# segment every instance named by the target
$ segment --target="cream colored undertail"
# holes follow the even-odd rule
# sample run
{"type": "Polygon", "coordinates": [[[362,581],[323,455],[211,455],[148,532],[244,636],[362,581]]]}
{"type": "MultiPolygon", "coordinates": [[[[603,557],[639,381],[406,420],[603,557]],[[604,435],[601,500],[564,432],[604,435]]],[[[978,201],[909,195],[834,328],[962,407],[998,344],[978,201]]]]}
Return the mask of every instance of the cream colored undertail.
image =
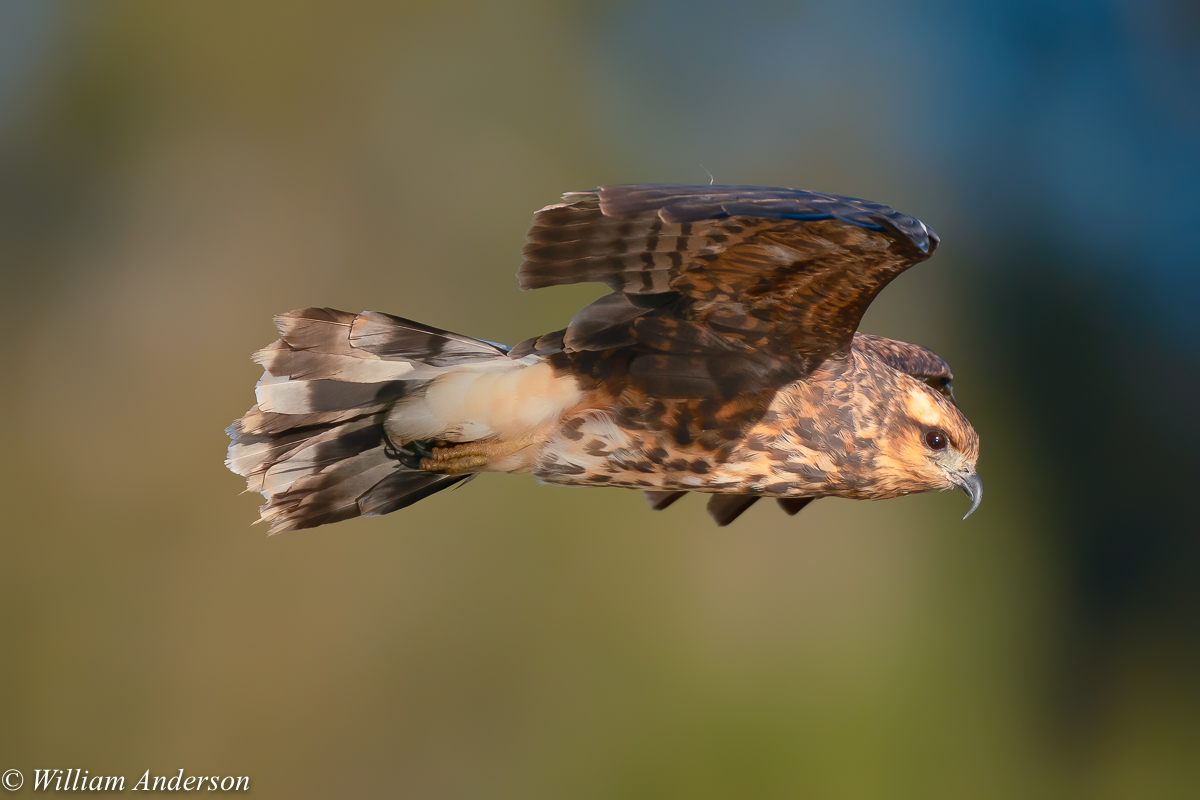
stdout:
{"type": "Polygon", "coordinates": [[[525,466],[504,457],[514,447],[524,447],[536,439],[540,431],[555,423],[564,411],[577,405],[582,400],[582,391],[573,376],[556,376],[550,365],[537,356],[529,356],[523,359],[490,361],[453,368],[433,380],[424,391],[404,399],[391,410],[385,422],[386,433],[397,443],[428,440],[507,443],[509,447],[493,448],[487,468],[509,471],[525,466]]]}

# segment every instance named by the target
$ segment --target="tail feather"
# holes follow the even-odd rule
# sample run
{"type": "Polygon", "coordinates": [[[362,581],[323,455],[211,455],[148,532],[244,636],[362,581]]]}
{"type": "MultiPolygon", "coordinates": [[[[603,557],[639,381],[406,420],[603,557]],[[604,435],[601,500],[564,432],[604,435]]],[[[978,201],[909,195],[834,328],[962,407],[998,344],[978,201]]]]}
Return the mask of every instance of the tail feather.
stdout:
{"type": "Polygon", "coordinates": [[[379,411],[383,409],[357,409],[335,412],[299,414],[282,414],[263,411],[256,404],[226,430],[230,438],[251,441],[259,437],[268,437],[296,429],[334,424],[347,421],[360,416],[367,412],[379,411]]]}
{"type": "Polygon", "coordinates": [[[380,516],[406,507],[435,493],[459,483],[473,479],[475,474],[457,475],[442,475],[434,473],[409,471],[396,471],[377,484],[360,498],[358,502],[362,514],[366,516],[380,516]]]}
{"type": "Polygon", "coordinates": [[[371,416],[334,426],[295,431],[257,443],[235,443],[230,446],[231,469],[247,477],[248,488],[268,496],[286,492],[298,479],[379,445],[382,421],[371,416]]]}
{"type": "MultiPolygon", "coordinates": [[[[287,477],[301,467],[317,464],[317,457],[311,451],[302,457],[300,451],[307,450],[344,432],[352,433],[354,423],[362,420],[363,414],[315,422],[314,418],[329,417],[334,415],[300,415],[268,414],[257,410],[257,405],[227,429],[231,442],[228,449],[227,467],[234,472],[247,478],[247,490],[273,494],[286,490],[292,479],[287,477]],[[252,427],[245,424],[247,420],[262,422],[252,427]]],[[[373,423],[379,424],[370,414],[366,418],[373,423]]]]}
{"type": "Polygon", "coordinates": [[[268,523],[271,533],[316,526],[357,516],[387,514],[474,476],[426,472],[417,468],[422,452],[410,442],[391,442],[383,424],[398,400],[422,391],[435,378],[458,365],[507,357],[507,348],[372,311],[357,315],[326,308],[309,308],[277,316],[280,339],[253,355],[265,371],[255,390],[259,402],[229,428],[228,468],[247,479],[247,490],[262,493],[267,502],[261,507],[261,520],[268,523]]]}
{"type": "Polygon", "coordinates": [[[504,345],[464,336],[380,312],[365,312],[356,317],[352,325],[349,340],[353,347],[385,359],[413,359],[424,365],[435,367],[445,367],[506,356],[511,348],[504,345]]]}
{"type": "Polygon", "coordinates": [[[313,472],[299,479],[284,493],[272,496],[262,510],[262,520],[269,524],[271,534],[283,530],[311,527],[352,518],[362,514],[358,504],[359,498],[367,493],[394,471],[395,463],[378,447],[341,461],[323,471],[313,472]]]}
{"type": "Polygon", "coordinates": [[[409,363],[367,358],[351,354],[332,353],[289,347],[284,340],[278,340],[271,345],[256,352],[253,360],[276,375],[285,375],[294,380],[331,379],[354,382],[371,383],[409,377],[415,366],[409,363]]]}
{"type": "Polygon", "coordinates": [[[377,516],[403,508],[473,476],[469,475],[448,475],[399,469],[393,455],[386,453],[384,447],[377,447],[339,462],[324,471],[311,473],[297,481],[287,491],[273,497],[263,508],[261,519],[269,524],[271,533],[294,529],[310,528],[359,516],[377,516]]]}
{"type": "Polygon", "coordinates": [[[363,383],[329,379],[303,381],[274,377],[260,381],[255,390],[259,408],[264,411],[286,414],[302,414],[340,411],[390,405],[405,395],[407,387],[411,387],[411,382],[399,380],[386,381],[375,383],[363,383]]]}

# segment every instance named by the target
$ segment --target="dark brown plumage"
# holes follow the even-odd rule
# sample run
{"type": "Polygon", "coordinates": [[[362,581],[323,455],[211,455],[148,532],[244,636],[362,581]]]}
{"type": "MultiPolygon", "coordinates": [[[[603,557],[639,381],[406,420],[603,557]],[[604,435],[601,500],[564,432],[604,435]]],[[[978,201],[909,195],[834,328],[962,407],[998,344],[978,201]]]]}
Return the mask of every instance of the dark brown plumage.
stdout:
{"type": "Polygon", "coordinates": [[[762,496],[774,497],[792,515],[817,496],[881,498],[960,485],[978,503],[978,438],[953,401],[949,366],[925,348],[856,332],[868,304],[897,274],[932,254],[939,240],[923,223],[875,203],[790,189],[730,186],[622,186],[572,194],[535,215],[518,278],[523,289],[590,281],[606,282],[614,291],[581,310],[564,329],[506,348],[375,312],[358,315],[311,308],[279,317],[281,339],[255,356],[265,369],[257,406],[231,428],[230,466],[268,499],[262,511],[273,532],[394,510],[483,471],[530,472],[546,483],[642,488],[655,509],[665,508],[689,490],[711,493],[708,510],[719,525],[731,523],[762,496]]]}

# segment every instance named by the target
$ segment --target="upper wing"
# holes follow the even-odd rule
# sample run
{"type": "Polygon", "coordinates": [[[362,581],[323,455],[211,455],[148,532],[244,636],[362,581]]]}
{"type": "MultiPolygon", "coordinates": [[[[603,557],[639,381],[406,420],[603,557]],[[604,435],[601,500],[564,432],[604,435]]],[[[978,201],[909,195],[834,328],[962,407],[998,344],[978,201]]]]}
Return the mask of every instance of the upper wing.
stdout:
{"type": "Polygon", "coordinates": [[[953,373],[947,363],[931,351],[924,347],[870,334],[856,333],[853,342],[853,347],[857,350],[868,353],[893,368],[924,382],[945,396],[957,405],[952,390],[953,373]]]}
{"type": "Polygon", "coordinates": [[[666,185],[662,186],[605,186],[596,191],[566,194],[563,203],[544,208],[535,216],[518,276],[522,289],[590,281],[606,282],[615,292],[584,309],[563,335],[565,350],[599,350],[656,340],[671,341],[673,352],[750,351],[768,349],[800,357],[810,367],[828,358],[848,354],[858,322],[875,295],[901,271],[929,256],[937,246],[938,236],[919,221],[877,203],[786,188],[666,185]]]}

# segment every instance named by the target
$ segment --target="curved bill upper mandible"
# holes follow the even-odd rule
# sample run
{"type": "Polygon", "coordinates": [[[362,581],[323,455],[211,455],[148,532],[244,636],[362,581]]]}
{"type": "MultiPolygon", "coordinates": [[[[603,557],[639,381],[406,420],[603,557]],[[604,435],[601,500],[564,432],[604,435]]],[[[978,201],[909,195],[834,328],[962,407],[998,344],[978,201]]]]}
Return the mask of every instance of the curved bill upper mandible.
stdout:
{"type": "Polygon", "coordinates": [[[970,509],[963,518],[964,520],[972,514],[979,506],[983,495],[983,485],[981,479],[977,473],[959,473],[954,475],[954,480],[964,491],[972,502],[970,509]]]}

